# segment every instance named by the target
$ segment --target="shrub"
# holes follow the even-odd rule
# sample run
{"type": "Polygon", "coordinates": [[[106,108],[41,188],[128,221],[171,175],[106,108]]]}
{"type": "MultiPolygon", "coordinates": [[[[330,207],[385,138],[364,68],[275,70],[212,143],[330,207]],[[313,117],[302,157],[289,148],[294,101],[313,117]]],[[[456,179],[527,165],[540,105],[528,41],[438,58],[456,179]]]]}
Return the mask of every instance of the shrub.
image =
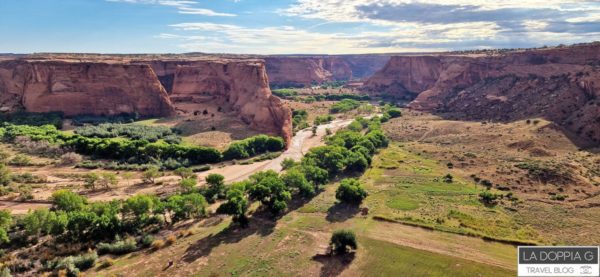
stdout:
{"type": "Polygon", "coordinates": [[[498,199],[499,195],[486,190],[486,191],[480,193],[479,196],[480,200],[484,203],[489,205],[490,204],[495,204],[496,200],[498,199]]]}
{"type": "Polygon", "coordinates": [[[165,241],[160,239],[154,239],[151,244],[151,248],[154,250],[158,250],[165,246],[165,241]]]}
{"type": "Polygon", "coordinates": [[[357,243],[356,236],[354,232],[350,230],[336,230],[332,235],[330,240],[330,244],[334,253],[339,255],[347,253],[349,249],[357,249],[357,243]]]}
{"type": "Polygon", "coordinates": [[[67,212],[76,211],[84,209],[87,203],[87,199],[86,198],[75,193],[69,190],[57,190],[52,194],[52,198],[53,206],[58,210],[62,210],[67,212]]]}
{"type": "Polygon", "coordinates": [[[177,236],[173,234],[172,234],[168,236],[167,235],[166,242],[169,246],[170,245],[176,242],[177,240],[177,236]]]}
{"type": "Polygon", "coordinates": [[[68,152],[60,156],[61,164],[66,165],[71,165],[79,163],[82,161],[82,156],[76,153],[72,152],[68,152]]]}
{"type": "Polygon", "coordinates": [[[10,170],[4,163],[0,163],[0,185],[5,186],[9,185],[11,181],[12,177],[11,176],[10,170]]]}
{"type": "Polygon", "coordinates": [[[146,183],[154,184],[156,179],[156,178],[160,176],[159,168],[157,167],[152,167],[143,172],[143,181],[146,183]]]}
{"type": "Polygon", "coordinates": [[[453,179],[454,177],[450,174],[448,174],[443,177],[443,181],[447,183],[453,183],[453,179]]]}
{"type": "Polygon", "coordinates": [[[296,164],[296,163],[293,159],[289,158],[285,158],[281,163],[282,169],[285,170],[286,170],[295,166],[296,164]]]}
{"type": "Polygon", "coordinates": [[[148,235],[144,235],[141,240],[141,245],[144,247],[148,247],[152,245],[155,240],[154,236],[150,235],[146,234],[148,235]]]}
{"type": "Polygon", "coordinates": [[[97,245],[97,249],[100,254],[111,254],[120,255],[132,252],[137,249],[137,244],[134,238],[131,237],[124,240],[119,239],[111,243],[100,243],[97,245]]]}
{"type": "Polygon", "coordinates": [[[12,158],[8,163],[9,164],[15,166],[27,166],[32,165],[32,162],[30,158],[24,155],[20,154],[12,158]]]}
{"type": "Polygon", "coordinates": [[[103,260],[102,261],[100,265],[100,268],[107,268],[113,266],[115,264],[115,260],[109,257],[107,257],[103,260]]]}
{"type": "Polygon", "coordinates": [[[359,181],[353,178],[343,179],[340,185],[336,191],[336,199],[342,202],[346,203],[357,204],[361,203],[363,199],[367,197],[367,192],[363,188],[359,181]]]}
{"type": "Polygon", "coordinates": [[[355,109],[359,107],[360,106],[360,102],[352,99],[344,99],[339,102],[331,106],[330,111],[332,113],[341,113],[350,111],[355,109]]]}

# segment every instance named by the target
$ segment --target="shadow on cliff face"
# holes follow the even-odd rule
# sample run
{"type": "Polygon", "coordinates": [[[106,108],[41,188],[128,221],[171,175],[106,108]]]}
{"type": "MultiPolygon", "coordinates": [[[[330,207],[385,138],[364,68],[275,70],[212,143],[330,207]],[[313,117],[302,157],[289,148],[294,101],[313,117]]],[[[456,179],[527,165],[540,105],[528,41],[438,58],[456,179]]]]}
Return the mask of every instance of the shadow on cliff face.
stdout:
{"type": "Polygon", "coordinates": [[[533,121],[537,118],[542,118],[555,124],[550,127],[562,133],[575,145],[580,148],[587,148],[600,146],[600,101],[591,93],[581,88],[576,84],[569,80],[568,75],[545,78],[533,75],[526,77],[518,77],[511,74],[494,78],[487,78],[473,85],[463,89],[457,88],[431,101],[440,103],[433,113],[445,119],[452,120],[478,121],[482,122],[489,121],[501,123],[509,123],[519,121],[533,121]]]}

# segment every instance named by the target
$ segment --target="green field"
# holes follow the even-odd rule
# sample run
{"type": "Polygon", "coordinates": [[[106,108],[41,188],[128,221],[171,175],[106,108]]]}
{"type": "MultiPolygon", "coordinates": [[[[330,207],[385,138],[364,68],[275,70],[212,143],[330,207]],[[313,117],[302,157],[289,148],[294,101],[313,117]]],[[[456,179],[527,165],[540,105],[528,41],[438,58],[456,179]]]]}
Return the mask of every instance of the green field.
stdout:
{"type": "Polygon", "coordinates": [[[433,229],[477,236],[499,240],[533,243],[543,240],[536,231],[519,220],[519,216],[508,210],[503,205],[491,206],[486,206],[480,202],[478,194],[485,189],[469,180],[464,180],[455,175],[446,165],[441,164],[436,161],[410,151],[398,144],[392,144],[389,148],[381,150],[381,153],[374,158],[372,168],[363,176],[362,180],[370,194],[365,203],[372,215],[391,220],[413,225],[417,225],[433,229]],[[448,174],[452,174],[454,178],[451,183],[445,182],[443,178],[448,174]]]}

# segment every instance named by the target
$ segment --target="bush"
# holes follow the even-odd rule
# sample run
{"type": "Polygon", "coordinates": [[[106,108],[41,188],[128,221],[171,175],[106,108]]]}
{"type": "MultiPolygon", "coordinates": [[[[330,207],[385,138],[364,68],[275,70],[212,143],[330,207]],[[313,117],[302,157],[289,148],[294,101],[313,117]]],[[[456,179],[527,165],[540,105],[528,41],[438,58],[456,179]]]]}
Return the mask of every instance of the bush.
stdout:
{"type": "Polygon", "coordinates": [[[496,201],[499,197],[500,196],[487,190],[485,191],[480,193],[479,196],[480,200],[484,203],[489,205],[490,204],[495,204],[496,201]]]}
{"type": "Polygon", "coordinates": [[[69,190],[56,190],[52,195],[52,200],[54,208],[58,210],[66,211],[67,212],[83,210],[87,204],[87,200],[86,198],[75,193],[69,190]]]}
{"type": "Polygon", "coordinates": [[[9,113],[0,115],[0,122],[5,122],[17,125],[28,125],[37,126],[48,125],[52,125],[60,129],[63,125],[63,113],[59,112],[40,113],[24,112],[18,112],[14,113],[9,113]]]}
{"type": "Polygon", "coordinates": [[[107,257],[103,260],[102,261],[100,265],[100,268],[107,268],[113,266],[115,264],[115,260],[109,257],[107,257]]]}
{"type": "Polygon", "coordinates": [[[166,242],[169,246],[170,245],[176,242],[177,240],[177,236],[173,234],[172,234],[168,236],[167,235],[166,242]]]}
{"type": "Polygon", "coordinates": [[[347,203],[356,204],[360,204],[364,198],[366,198],[368,194],[362,187],[362,186],[358,180],[353,178],[343,179],[340,185],[336,191],[336,199],[342,202],[347,203]]]}
{"type": "Polygon", "coordinates": [[[154,239],[151,244],[151,248],[154,250],[158,250],[165,246],[165,241],[160,239],[154,239]]]}
{"type": "Polygon", "coordinates": [[[334,253],[339,255],[347,253],[349,249],[357,249],[357,243],[356,236],[354,232],[350,230],[336,230],[332,235],[330,240],[330,244],[334,253]]]}
{"type": "Polygon", "coordinates": [[[168,127],[162,126],[150,126],[134,124],[123,124],[106,123],[96,126],[87,126],[76,128],[75,133],[85,137],[98,138],[108,138],[125,137],[136,140],[145,140],[151,142],[155,142],[162,139],[168,143],[177,144],[181,142],[181,138],[177,136],[174,130],[168,127]]]}
{"type": "Polygon", "coordinates": [[[148,247],[152,245],[155,239],[154,236],[150,235],[144,235],[141,240],[141,245],[144,247],[148,247]]]}
{"type": "Polygon", "coordinates": [[[8,163],[9,164],[15,166],[27,166],[32,165],[32,162],[30,158],[24,155],[20,154],[12,158],[8,163]]]}
{"type": "Polygon", "coordinates": [[[134,238],[129,238],[122,240],[118,239],[112,243],[100,243],[97,245],[97,249],[100,254],[111,254],[120,255],[129,253],[134,252],[137,248],[137,244],[134,238]]]}
{"type": "Polygon", "coordinates": [[[282,169],[285,170],[286,170],[295,166],[296,164],[296,163],[293,159],[289,158],[285,158],[281,163],[282,169]]]}
{"type": "Polygon", "coordinates": [[[64,154],[60,156],[61,164],[66,165],[71,165],[79,163],[82,161],[82,156],[76,153],[72,152],[69,152],[64,154]]]}
{"type": "Polygon", "coordinates": [[[5,186],[9,185],[11,181],[12,177],[11,176],[10,170],[4,163],[0,163],[0,185],[5,186]]]}
{"type": "Polygon", "coordinates": [[[360,106],[360,102],[352,99],[343,99],[343,100],[331,106],[330,111],[332,113],[341,113],[350,111],[355,109],[359,107],[360,106]]]}
{"type": "Polygon", "coordinates": [[[271,137],[264,135],[260,135],[252,137],[243,140],[234,142],[223,152],[223,156],[226,160],[239,159],[243,159],[260,154],[267,152],[276,152],[285,149],[285,143],[283,139],[279,137],[271,137]]]}

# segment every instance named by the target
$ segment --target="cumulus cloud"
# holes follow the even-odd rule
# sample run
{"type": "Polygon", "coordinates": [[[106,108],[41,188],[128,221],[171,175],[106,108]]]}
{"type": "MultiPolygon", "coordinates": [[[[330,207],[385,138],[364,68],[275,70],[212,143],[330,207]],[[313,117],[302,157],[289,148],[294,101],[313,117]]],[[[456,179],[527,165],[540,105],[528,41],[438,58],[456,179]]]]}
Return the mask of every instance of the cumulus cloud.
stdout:
{"type": "Polygon", "coordinates": [[[373,40],[370,46],[378,46],[385,45],[391,47],[409,46],[414,47],[441,47],[447,49],[505,47],[530,47],[545,44],[573,43],[600,39],[600,5],[599,1],[573,0],[436,0],[299,0],[290,6],[277,12],[282,15],[313,20],[321,20],[327,23],[358,23],[391,28],[395,37],[384,37],[373,40]],[[418,38],[410,37],[401,37],[407,33],[396,30],[409,30],[411,29],[420,30],[418,38]]]}
{"type": "MultiPolygon", "coordinates": [[[[357,0],[299,0],[276,11],[276,15],[288,20],[285,27],[273,22],[270,26],[241,25],[232,18],[227,23],[201,22],[187,22],[171,25],[174,34],[159,34],[157,38],[171,40],[187,51],[253,53],[261,54],[346,53],[421,52],[482,48],[510,48],[575,43],[600,39],[600,4],[596,1],[573,0],[357,0]]],[[[197,1],[155,0],[111,0],[134,3],[151,3],[177,7],[179,13],[230,17],[235,15],[195,7],[197,1]]],[[[250,15],[241,10],[240,17],[250,15]]]]}

